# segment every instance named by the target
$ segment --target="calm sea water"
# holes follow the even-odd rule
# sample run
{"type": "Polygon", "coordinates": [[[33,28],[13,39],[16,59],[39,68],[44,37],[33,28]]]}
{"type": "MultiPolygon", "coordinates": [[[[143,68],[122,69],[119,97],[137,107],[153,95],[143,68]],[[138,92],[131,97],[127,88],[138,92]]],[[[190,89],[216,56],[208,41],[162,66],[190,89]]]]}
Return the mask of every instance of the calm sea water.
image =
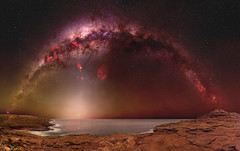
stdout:
{"type": "Polygon", "coordinates": [[[52,130],[46,131],[30,131],[30,133],[42,136],[54,136],[58,135],[79,134],[89,134],[101,136],[119,133],[132,134],[148,133],[153,132],[153,128],[157,125],[168,123],[178,122],[186,119],[54,119],[50,122],[54,124],[56,124],[52,127],[52,130]]]}

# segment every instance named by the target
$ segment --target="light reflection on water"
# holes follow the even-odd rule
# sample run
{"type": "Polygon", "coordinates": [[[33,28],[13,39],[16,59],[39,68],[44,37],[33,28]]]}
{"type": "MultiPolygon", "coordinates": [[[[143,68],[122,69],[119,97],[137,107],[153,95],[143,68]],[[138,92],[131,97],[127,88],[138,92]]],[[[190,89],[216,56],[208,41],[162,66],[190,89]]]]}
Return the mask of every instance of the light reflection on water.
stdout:
{"type": "Polygon", "coordinates": [[[153,132],[153,128],[157,125],[163,124],[166,123],[172,123],[181,121],[187,119],[54,119],[50,122],[54,124],[56,124],[50,128],[53,130],[45,131],[29,131],[30,133],[42,136],[55,136],[73,134],[89,134],[101,136],[119,133],[129,134],[133,134],[148,133],[153,132]]]}

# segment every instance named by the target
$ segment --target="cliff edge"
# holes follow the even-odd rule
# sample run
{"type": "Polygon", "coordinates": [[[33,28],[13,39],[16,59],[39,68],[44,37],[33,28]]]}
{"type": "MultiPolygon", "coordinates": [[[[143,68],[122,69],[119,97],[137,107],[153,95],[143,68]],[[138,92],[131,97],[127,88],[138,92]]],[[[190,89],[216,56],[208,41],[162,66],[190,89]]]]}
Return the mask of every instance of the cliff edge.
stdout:
{"type": "MultiPolygon", "coordinates": [[[[239,114],[223,111],[225,110],[217,109],[210,113],[193,120],[187,120],[176,123],[172,123],[159,125],[154,128],[154,133],[138,134],[115,134],[106,136],[82,135],[52,136],[43,137],[30,134],[19,130],[19,124],[21,128],[24,128],[26,120],[20,119],[21,122],[11,121],[11,116],[0,125],[10,125],[8,123],[17,123],[17,130],[13,129],[16,128],[11,126],[11,129],[2,127],[0,130],[0,141],[1,139],[0,149],[10,150],[12,148],[16,150],[36,150],[67,151],[71,150],[92,151],[134,151],[211,151],[240,151],[240,121],[239,114]]],[[[39,119],[32,118],[32,122],[28,121],[26,122],[31,125],[34,120],[39,124],[39,119]]],[[[20,117],[14,117],[15,120],[20,117]]],[[[46,126],[44,123],[42,127],[46,126]]]]}

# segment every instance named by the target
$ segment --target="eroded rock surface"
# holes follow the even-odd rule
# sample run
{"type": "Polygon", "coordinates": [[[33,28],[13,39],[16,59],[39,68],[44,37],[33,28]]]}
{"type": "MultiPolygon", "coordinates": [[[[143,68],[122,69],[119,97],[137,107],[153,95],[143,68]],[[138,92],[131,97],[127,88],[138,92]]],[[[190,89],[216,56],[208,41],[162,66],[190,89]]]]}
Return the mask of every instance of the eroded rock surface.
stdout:
{"type": "Polygon", "coordinates": [[[61,150],[66,151],[70,150],[91,151],[109,151],[111,150],[118,151],[180,151],[235,151],[240,150],[240,121],[239,114],[235,113],[230,113],[219,109],[193,120],[188,120],[176,123],[164,124],[154,127],[154,133],[132,135],[128,134],[117,134],[105,136],[83,135],[54,136],[41,137],[17,130],[11,130],[3,128],[0,128],[0,139],[5,142],[9,142],[17,146],[22,150],[46,150],[57,151],[61,150]]]}
{"type": "Polygon", "coordinates": [[[38,116],[24,115],[17,115],[7,114],[4,114],[0,115],[0,130],[1,128],[1,127],[5,129],[23,130],[25,129],[28,130],[47,130],[50,128],[47,128],[53,124],[48,123],[50,122],[50,119],[37,117],[38,116]]]}

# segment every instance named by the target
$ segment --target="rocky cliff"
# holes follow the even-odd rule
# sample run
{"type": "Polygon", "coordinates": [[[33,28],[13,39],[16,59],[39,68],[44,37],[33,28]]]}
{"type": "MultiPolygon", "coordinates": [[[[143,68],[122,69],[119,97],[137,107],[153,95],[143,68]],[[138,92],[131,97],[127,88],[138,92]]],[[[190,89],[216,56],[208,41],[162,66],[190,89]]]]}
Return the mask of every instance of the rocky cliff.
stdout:
{"type": "Polygon", "coordinates": [[[240,151],[240,121],[239,114],[235,113],[230,113],[220,109],[217,109],[210,113],[193,120],[188,120],[175,123],[165,124],[159,125],[154,128],[154,133],[139,134],[135,135],[125,134],[117,134],[105,136],[83,135],[54,136],[42,137],[30,134],[23,131],[6,129],[4,128],[0,129],[1,147],[8,151],[11,147],[16,150],[46,150],[57,151],[61,150],[65,151],[70,150],[93,151],[111,151],[109,150],[118,151],[189,151],[240,151]]]}

